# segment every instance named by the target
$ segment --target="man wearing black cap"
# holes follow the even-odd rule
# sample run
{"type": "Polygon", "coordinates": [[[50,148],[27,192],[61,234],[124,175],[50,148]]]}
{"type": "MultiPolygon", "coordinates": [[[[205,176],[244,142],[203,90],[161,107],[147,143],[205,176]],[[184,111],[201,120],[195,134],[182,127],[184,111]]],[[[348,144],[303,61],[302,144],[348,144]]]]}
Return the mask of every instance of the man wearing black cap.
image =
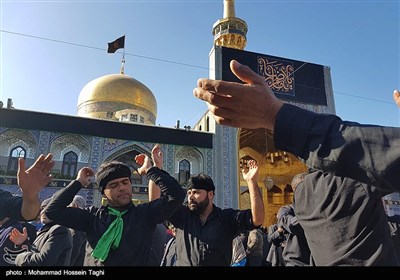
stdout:
{"type": "MultiPolygon", "coordinates": [[[[257,183],[258,179],[258,166],[255,160],[249,160],[248,169],[243,171],[243,178],[247,181],[249,190],[251,209],[244,210],[228,209],[222,209],[214,205],[213,201],[215,194],[215,188],[212,178],[206,174],[201,173],[195,176],[191,177],[187,183],[187,194],[188,198],[187,205],[181,205],[169,220],[173,224],[176,229],[176,266],[230,266],[232,257],[232,240],[242,232],[261,226],[264,220],[264,207],[260,191],[257,183]]],[[[155,165],[161,168],[163,163],[162,153],[159,145],[156,145],[152,151],[153,160],[155,165]]],[[[149,183],[149,193],[154,193],[152,188],[158,188],[153,184],[149,183]]]]}
{"type": "Polygon", "coordinates": [[[148,179],[154,181],[164,194],[162,198],[135,206],[132,201],[131,169],[123,163],[115,161],[107,162],[102,164],[96,174],[96,179],[100,189],[108,205],[98,208],[94,206],[83,209],[68,206],[82,186],[87,186],[90,182],[90,178],[94,175],[94,171],[88,167],[81,168],[78,174],[76,180],[72,181],[67,187],[57,192],[46,209],[47,216],[58,223],[74,229],[86,232],[88,241],[86,249],[85,266],[146,266],[149,256],[152,236],[157,224],[162,222],[169,218],[172,214],[183,202],[185,194],[178,182],[166,172],[156,167],[152,167],[150,158],[146,155],[140,154],[135,157],[136,163],[142,166],[137,170],[140,175],[147,175],[148,179]]]}

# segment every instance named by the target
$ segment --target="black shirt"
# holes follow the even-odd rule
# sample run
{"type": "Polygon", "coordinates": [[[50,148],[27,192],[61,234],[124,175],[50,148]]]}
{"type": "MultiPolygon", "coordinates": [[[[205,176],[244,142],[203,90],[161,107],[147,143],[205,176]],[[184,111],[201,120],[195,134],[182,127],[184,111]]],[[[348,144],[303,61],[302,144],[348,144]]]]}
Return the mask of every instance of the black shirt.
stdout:
{"type": "Polygon", "coordinates": [[[232,240],[241,232],[255,228],[252,222],[251,210],[222,209],[213,205],[213,210],[207,218],[206,222],[202,224],[199,215],[191,211],[186,205],[182,205],[175,213],[170,220],[177,230],[176,235],[176,253],[177,255],[176,266],[230,266],[232,257],[232,240]]]}
{"type": "Polygon", "coordinates": [[[297,187],[294,194],[294,206],[296,217],[304,230],[311,253],[316,265],[357,265],[361,266],[372,265],[386,266],[399,265],[390,236],[387,219],[381,199],[384,195],[400,190],[400,128],[366,125],[343,121],[338,117],[333,115],[317,114],[285,103],[277,115],[274,131],[276,148],[290,152],[300,157],[313,169],[297,187]]]}

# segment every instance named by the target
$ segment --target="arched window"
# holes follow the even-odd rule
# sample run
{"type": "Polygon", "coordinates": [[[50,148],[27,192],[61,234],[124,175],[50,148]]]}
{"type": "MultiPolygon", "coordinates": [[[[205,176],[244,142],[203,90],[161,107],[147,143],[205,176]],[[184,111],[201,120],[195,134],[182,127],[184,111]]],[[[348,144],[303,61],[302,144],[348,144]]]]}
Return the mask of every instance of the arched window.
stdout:
{"type": "Polygon", "coordinates": [[[64,159],[63,160],[61,174],[64,176],[75,177],[77,173],[77,164],[78,158],[77,154],[71,151],[64,155],[64,159]]]}
{"type": "Polygon", "coordinates": [[[181,185],[185,184],[189,179],[190,177],[190,164],[188,160],[185,159],[179,162],[179,176],[178,180],[181,185]]]}
{"type": "Polygon", "coordinates": [[[206,120],[206,131],[209,132],[210,131],[209,122],[209,118],[207,115],[206,120]]]}
{"type": "Polygon", "coordinates": [[[267,203],[270,204],[281,205],[283,204],[283,200],[282,191],[279,187],[274,184],[271,189],[267,191],[267,203]]]}
{"type": "Polygon", "coordinates": [[[21,158],[26,158],[26,151],[20,146],[19,146],[11,150],[7,168],[7,173],[14,175],[16,175],[18,168],[18,159],[21,158]]]}

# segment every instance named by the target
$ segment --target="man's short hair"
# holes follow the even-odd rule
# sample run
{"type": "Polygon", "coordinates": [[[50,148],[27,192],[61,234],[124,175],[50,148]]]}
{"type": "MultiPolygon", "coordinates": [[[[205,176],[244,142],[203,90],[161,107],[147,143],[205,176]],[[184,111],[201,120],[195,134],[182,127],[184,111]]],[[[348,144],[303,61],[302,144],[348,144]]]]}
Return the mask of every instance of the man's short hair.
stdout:
{"type": "Polygon", "coordinates": [[[80,195],[75,195],[74,198],[70,204],[71,205],[75,205],[80,208],[85,208],[86,206],[86,201],[84,197],[80,195]]]}

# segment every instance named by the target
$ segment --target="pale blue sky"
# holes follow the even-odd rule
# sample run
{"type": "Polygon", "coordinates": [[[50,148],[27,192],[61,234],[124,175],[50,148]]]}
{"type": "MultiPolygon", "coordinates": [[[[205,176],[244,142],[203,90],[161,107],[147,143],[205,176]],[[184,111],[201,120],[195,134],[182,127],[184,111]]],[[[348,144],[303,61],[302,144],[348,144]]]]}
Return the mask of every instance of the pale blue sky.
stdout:
{"type": "MultiPolygon", "coordinates": [[[[213,44],[212,25],[223,16],[223,0],[140,1],[36,1],[0,0],[0,100],[6,104],[8,98],[13,98],[14,108],[76,116],[78,96],[81,90],[88,82],[101,76],[120,72],[121,53],[107,54],[107,43],[125,34],[126,60],[125,73],[147,85],[156,97],[158,104],[157,124],[172,128],[179,119],[182,126],[187,125],[193,126],[206,110],[205,103],[196,99],[192,93],[198,78],[208,77],[208,56],[213,44]]],[[[249,27],[246,50],[259,53],[315,63],[331,67],[331,74],[337,115],[346,120],[391,126],[400,126],[400,111],[395,105],[392,98],[393,89],[400,88],[400,5],[398,0],[371,0],[267,1],[235,0],[236,16],[246,21],[249,27]]]]}

